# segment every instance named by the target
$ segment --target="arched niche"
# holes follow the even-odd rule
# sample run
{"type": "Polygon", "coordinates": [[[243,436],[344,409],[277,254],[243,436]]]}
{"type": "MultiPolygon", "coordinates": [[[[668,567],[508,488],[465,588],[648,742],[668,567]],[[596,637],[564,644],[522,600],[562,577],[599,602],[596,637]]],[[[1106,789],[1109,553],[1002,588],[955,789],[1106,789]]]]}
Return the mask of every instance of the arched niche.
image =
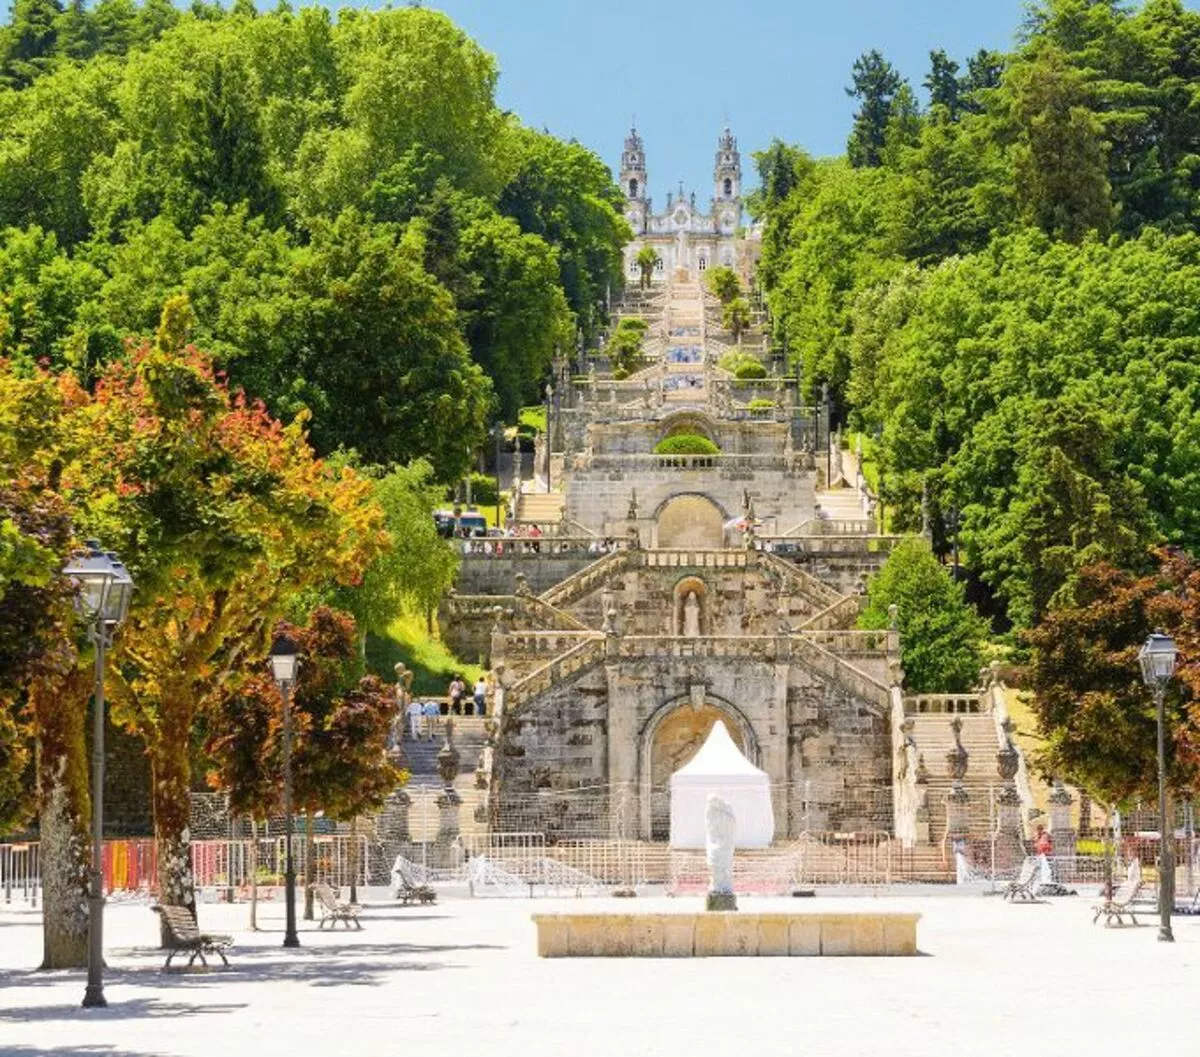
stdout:
{"type": "Polygon", "coordinates": [[[699,606],[700,635],[704,636],[712,634],[711,628],[712,624],[707,586],[701,578],[693,576],[683,577],[675,586],[673,591],[672,628],[671,634],[677,636],[685,635],[685,607],[689,594],[695,593],[699,606]]]}
{"type": "Polygon", "coordinates": [[[666,549],[693,550],[715,550],[724,547],[725,530],[724,525],[726,520],[722,509],[712,500],[700,494],[686,494],[671,498],[662,504],[656,514],[656,547],[666,549]]]}
{"type": "Polygon", "coordinates": [[[642,810],[641,833],[645,839],[665,839],[668,833],[670,804],[669,785],[671,775],[690,761],[703,744],[717,721],[723,721],[739,750],[755,764],[759,762],[759,746],[753,727],[743,713],[729,702],[707,694],[700,700],[682,698],[667,702],[652,714],[642,731],[639,748],[642,810]]]}

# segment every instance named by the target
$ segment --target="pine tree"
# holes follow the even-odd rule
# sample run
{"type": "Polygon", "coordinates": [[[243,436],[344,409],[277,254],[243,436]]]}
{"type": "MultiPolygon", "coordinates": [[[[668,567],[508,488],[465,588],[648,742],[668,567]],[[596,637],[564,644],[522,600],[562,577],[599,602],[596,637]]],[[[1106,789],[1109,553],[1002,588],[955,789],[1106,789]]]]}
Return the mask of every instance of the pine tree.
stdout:
{"type": "Polygon", "coordinates": [[[903,82],[899,74],[878,50],[872,50],[856,60],[852,72],[852,86],[846,89],[846,94],[861,101],[854,118],[854,124],[848,143],[848,153],[851,164],[856,168],[875,167],[881,165],[881,153],[886,140],[887,127],[892,115],[892,104],[903,82]]]}

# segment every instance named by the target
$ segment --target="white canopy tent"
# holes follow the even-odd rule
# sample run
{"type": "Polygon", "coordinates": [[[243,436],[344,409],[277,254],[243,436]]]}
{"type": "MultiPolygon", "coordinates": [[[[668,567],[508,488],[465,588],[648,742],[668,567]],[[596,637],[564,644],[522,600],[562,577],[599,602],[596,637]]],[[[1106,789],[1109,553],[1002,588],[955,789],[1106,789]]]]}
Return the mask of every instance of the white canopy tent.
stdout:
{"type": "Polygon", "coordinates": [[[768,774],[753,765],[739,750],[723,722],[717,721],[704,744],[691,761],[673,774],[670,780],[670,846],[678,848],[704,848],[706,841],[705,817],[708,795],[717,794],[730,804],[736,816],[735,847],[753,848],[770,846],[774,836],[774,818],[768,774]]]}

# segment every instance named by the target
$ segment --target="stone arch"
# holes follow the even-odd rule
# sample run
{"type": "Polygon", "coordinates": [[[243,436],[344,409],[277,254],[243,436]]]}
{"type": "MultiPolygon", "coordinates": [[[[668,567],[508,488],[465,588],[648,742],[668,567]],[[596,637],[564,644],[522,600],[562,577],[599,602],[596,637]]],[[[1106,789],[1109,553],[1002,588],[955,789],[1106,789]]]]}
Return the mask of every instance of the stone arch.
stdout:
{"type": "Polygon", "coordinates": [[[718,720],[724,722],[734,742],[747,758],[758,765],[760,753],[758,739],[748,718],[734,704],[713,695],[705,694],[673,699],[663,704],[648,719],[639,737],[639,769],[641,793],[641,834],[644,839],[665,839],[669,829],[669,776],[692,759],[718,720]]]}
{"type": "Polygon", "coordinates": [[[695,576],[687,576],[678,581],[673,589],[672,634],[677,636],[683,634],[684,606],[689,593],[695,593],[700,604],[700,625],[701,635],[711,635],[712,621],[707,586],[703,579],[695,576]]]}
{"type": "Polygon", "coordinates": [[[665,416],[660,425],[658,441],[683,433],[700,434],[719,447],[718,433],[714,422],[708,415],[694,411],[682,411],[665,416]]]}
{"type": "Polygon", "coordinates": [[[655,547],[671,549],[710,550],[720,549],[724,546],[726,517],[721,507],[707,496],[697,493],[687,493],[672,497],[661,504],[655,514],[656,526],[655,547]]]}

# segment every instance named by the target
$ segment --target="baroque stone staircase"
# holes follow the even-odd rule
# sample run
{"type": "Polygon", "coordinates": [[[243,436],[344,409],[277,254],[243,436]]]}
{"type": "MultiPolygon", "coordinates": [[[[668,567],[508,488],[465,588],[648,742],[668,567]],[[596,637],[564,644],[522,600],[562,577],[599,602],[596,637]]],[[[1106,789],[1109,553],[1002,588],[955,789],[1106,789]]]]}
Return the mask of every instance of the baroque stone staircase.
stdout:
{"type": "Polygon", "coordinates": [[[565,498],[561,492],[537,493],[522,492],[517,511],[517,520],[525,523],[548,524],[557,524],[562,520],[565,498]]]}
{"type": "Polygon", "coordinates": [[[919,755],[923,758],[927,780],[930,842],[936,846],[941,844],[947,833],[947,798],[953,785],[947,757],[956,745],[951,723],[956,718],[962,721],[961,742],[968,755],[968,767],[964,784],[969,797],[968,813],[971,836],[981,838],[989,836],[994,818],[993,797],[1002,785],[997,769],[997,754],[1001,746],[997,732],[995,717],[983,700],[974,695],[938,695],[907,699],[905,716],[913,722],[912,736],[919,755]],[[947,709],[943,711],[915,712],[923,705],[947,709]]]}

